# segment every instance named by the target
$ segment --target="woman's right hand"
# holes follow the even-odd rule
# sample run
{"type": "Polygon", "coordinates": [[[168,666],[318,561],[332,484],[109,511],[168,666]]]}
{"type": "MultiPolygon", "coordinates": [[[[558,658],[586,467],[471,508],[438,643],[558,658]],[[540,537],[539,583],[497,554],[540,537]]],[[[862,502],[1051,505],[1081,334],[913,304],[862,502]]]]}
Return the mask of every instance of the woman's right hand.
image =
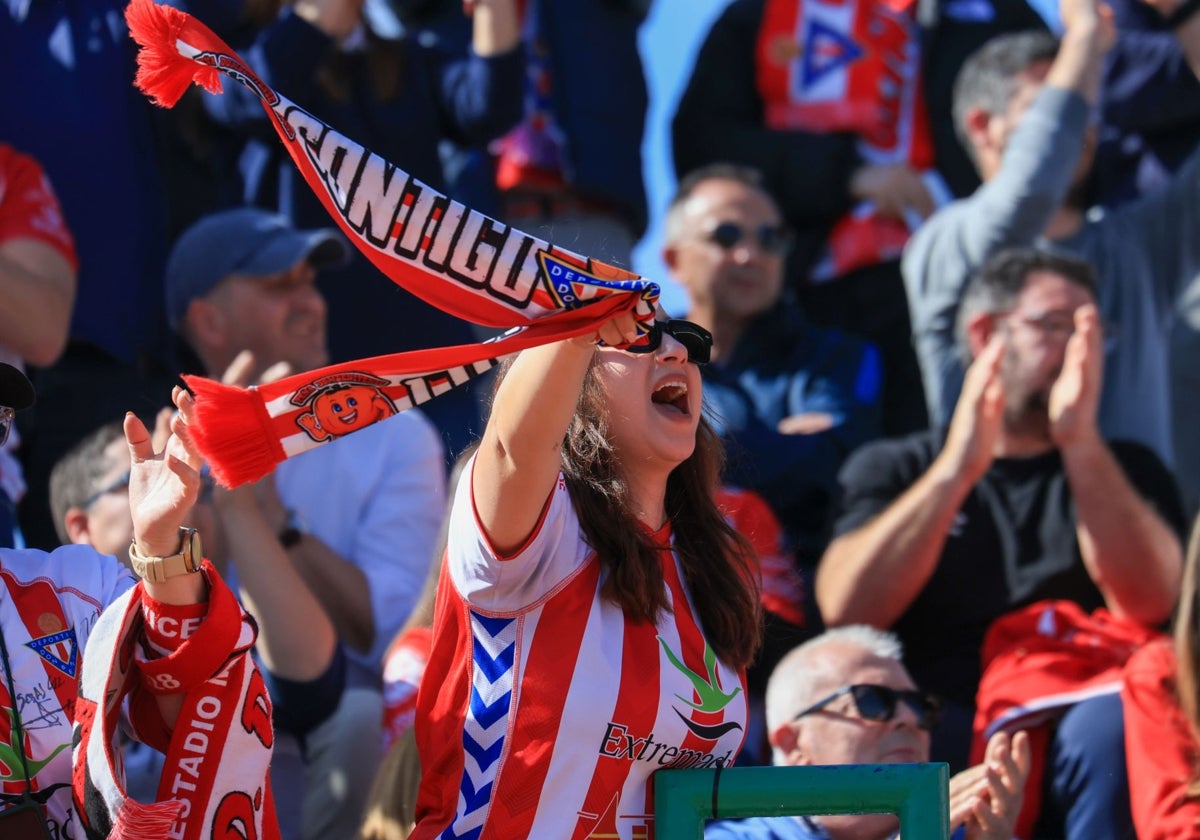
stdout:
{"type": "Polygon", "coordinates": [[[294,13],[339,43],[351,34],[360,20],[363,0],[297,0],[293,6],[294,13]]]}
{"type": "Polygon", "coordinates": [[[593,348],[597,342],[603,342],[604,346],[617,347],[622,347],[636,341],[640,336],[637,319],[632,311],[618,313],[608,320],[601,324],[594,334],[581,336],[571,340],[575,343],[593,348]]]}

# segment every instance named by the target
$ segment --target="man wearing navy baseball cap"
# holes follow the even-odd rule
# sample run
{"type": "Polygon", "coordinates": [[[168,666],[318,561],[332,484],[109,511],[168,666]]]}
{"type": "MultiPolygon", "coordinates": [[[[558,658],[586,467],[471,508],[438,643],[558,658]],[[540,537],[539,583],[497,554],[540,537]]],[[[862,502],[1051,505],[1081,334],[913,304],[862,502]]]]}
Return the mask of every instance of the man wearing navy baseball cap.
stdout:
{"type": "MultiPolygon", "coordinates": [[[[230,564],[247,591],[252,580],[279,589],[280,577],[269,577],[268,568],[294,569],[334,625],[347,656],[344,689],[333,715],[305,734],[303,756],[294,736],[279,731],[272,773],[282,833],[286,839],[355,836],[379,755],[382,722],[381,663],[383,652],[412,609],[435,553],[445,502],[444,450],[435,426],[415,408],[283,463],[256,487],[216,493],[213,506],[228,546],[230,564]]],[[[329,364],[326,302],[316,284],[317,271],[347,257],[349,247],[336,230],[295,231],[284,217],[247,207],[206,216],[182,234],[167,262],[165,296],[169,321],[195,352],[207,376],[241,386],[256,384],[279,362],[298,375],[329,364]]],[[[277,627],[305,616],[305,610],[293,606],[286,615],[271,614],[256,600],[261,625],[277,627]]],[[[354,395],[341,404],[349,418],[357,412],[354,395]]]]}
{"type": "Polygon", "coordinates": [[[297,372],[328,364],[325,304],[314,284],[318,269],[346,264],[350,248],[336,229],[296,230],[286,218],[251,206],[212,213],[191,226],[179,237],[169,257],[165,277],[165,299],[169,324],[196,350],[210,375],[221,375],[239,352],[249,349],[262,366],[250,374],[254,380],[273,362],[285,361],[297,372]],[[243,317],[223,317],[223,312],[234,312],[243,317]]]}

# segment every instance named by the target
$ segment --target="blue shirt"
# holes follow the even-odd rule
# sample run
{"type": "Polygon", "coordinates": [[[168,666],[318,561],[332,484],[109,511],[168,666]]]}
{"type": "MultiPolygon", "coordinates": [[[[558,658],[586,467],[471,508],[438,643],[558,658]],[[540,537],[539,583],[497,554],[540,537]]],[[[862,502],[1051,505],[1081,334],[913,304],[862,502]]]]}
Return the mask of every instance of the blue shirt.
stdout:
{"type": "Polygon", "coordinates": [[[830,835],[819,825],[807,817],[793,816],[783,817],[756,817],[738,820],[724,820],[711,822],[705,827],[704,840],[830,840],[830,835]]]}

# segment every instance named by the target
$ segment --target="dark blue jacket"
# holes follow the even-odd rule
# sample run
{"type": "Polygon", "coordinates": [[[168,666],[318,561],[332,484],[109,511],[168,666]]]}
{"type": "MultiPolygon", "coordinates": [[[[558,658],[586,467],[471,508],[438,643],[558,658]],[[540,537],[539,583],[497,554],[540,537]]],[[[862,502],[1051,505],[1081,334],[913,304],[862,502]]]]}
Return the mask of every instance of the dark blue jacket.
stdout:
{"type": "Polygon", "coordinates": [[[647,226],[647,202],[643,178],[641,151],[648,98],[637,38],[648,4],[634,0],[536,0],[541,30],[551,52],[551,68],[555,114],[567,140],[568,179],[577,195],[615,205],[638,239],[647,226]]]}
{"type": "Polygon", "coordinates": [[[1108,57],[1102,87],[1102,125],[1093,173],[1093,201],[1110,206],[1128,201],[1159,186],[1184,162],[1200,138],[1200,83],[1188,64],[1175,34],[1166,27],[1160,15],[1139,0],[1107,0],[1115,15],[1120,35],[1117,45],[1108,57]]]}
{"type": "Polygon", "coordinates": [[[725,359],[702,368],[706,407],[717,431],[726,439],[729,453],[727,483],[754,490],[766,499],[780,519],[802,563],[814,563],[825,546],[838,485],[837,476],[844,460],[857,446],[879,436],[880,358],[874,347],[853,336],[808,325],[798,309],[781,305],[755,321],[725,359]],[[831,414],[834,424],[826,431],[804,435],[779,433],[776,428],[783,418],[802,413],[831,414]]]}

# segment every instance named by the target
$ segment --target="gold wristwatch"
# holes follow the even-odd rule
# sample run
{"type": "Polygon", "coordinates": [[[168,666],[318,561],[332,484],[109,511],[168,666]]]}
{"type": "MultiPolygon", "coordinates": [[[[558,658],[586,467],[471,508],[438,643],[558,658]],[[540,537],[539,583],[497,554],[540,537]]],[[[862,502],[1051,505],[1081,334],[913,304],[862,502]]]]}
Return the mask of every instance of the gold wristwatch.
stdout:
{"type": "Polygon", "coordinates": [[[131,544],[128,554],[133,570],[141,579],[161,584],[172,577],[199,572],[202,565],[203,553],[198,532],[193,528],[180,527],[181,545],[177,553],[166,556],[145,556],[140,553],[135,539],[131,544]]]}

